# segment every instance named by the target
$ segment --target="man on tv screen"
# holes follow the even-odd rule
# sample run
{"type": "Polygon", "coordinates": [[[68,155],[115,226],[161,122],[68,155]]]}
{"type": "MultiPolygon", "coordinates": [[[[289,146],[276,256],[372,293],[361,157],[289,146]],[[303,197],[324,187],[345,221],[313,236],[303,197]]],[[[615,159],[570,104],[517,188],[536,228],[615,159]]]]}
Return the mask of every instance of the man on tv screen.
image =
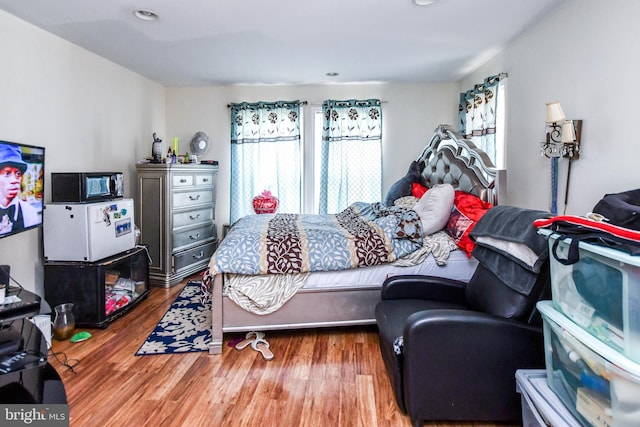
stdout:
{"type": "Polygon", "coordinates": [[[35,208],[21,199],[20,194],[23,175],[27,168],[27,163],[23,161],[20,148],[16,146],[5,144],[0,144],[0,235],[15,231],[38,224],[40,220],[39,214],[35,208]]]}

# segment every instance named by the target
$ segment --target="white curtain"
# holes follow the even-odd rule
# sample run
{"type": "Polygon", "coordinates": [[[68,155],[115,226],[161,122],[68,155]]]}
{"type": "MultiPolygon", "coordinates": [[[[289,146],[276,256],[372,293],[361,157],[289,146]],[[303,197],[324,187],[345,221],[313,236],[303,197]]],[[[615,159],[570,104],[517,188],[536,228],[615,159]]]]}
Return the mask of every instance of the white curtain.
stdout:
{"type": "Polygon", "coordinates": [[[459,120],[458,127],[459,131],[465,138],[470,140],[478,147],[486,152],[494,164],[497,164],[496,133],[496,124],[498,100],[498,89],[501,76],[495,75],[485,79],[483,83],[477,84],[471,89],[460,94],[459,111],[459,120]]]}
{"type": "Polygon", "coordinates": [[[300,101],[267,102],[231,104],[231,181],[230,224],[242,217],[254,213],[252,202],[254,197],[267,190],[279,199],[278,212],[299,213],[301,209],[301,172],[300,101]]]}
{"type": "Polygon", "coordinates": [[[381,202],[381,161],[382,113],[380,99],[356,100],[343,100],[328,100],[323,102],[324,122],[323,126],[319,204],[319,213],[338,213],[356,201],[369,202],[381,202]]]}

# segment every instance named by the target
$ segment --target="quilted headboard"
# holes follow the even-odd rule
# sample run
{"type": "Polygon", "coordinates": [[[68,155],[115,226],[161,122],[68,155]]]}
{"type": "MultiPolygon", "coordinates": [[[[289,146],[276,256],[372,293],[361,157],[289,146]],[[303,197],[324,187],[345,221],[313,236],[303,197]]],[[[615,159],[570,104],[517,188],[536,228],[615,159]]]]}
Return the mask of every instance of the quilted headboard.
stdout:
{"type": "Polygon", "coordinates": [[[439,125],[435,130],[432,138],[417,160],[424,163],[422,178],[423,184],[428,187],[443,183],[449,183],[456,189],[473,194],[497,206],[500,198],[504,197],[506,171],[498,171],[486,153],[477,147],[470,141],[464,138],[449,125],[439,125]]]}

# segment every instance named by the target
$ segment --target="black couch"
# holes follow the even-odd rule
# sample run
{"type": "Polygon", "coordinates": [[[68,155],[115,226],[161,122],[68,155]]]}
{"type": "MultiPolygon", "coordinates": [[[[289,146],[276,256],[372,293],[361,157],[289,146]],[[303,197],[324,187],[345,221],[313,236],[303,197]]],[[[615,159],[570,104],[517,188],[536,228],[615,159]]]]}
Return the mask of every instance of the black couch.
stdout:
{"type": "Polygon", "coordinates": [[[523,368],[544,368],[544,351],[541,319],[535,308],[536,301],[550,298],[549,260],[542,265],[539,274],[529,294],[524,296],[505,284],[481,264],[468,283],[428,276],[397,276],[387,279],[382,286],[381,300],[376,307],[376,319],[379,332],[380,349],[397,402],[400,408],[409,415],[414,426],[421,426],[425,420],[456,420],[510,422],[521,422],[521,396],[516,392],[515,370],[523,368]]]}

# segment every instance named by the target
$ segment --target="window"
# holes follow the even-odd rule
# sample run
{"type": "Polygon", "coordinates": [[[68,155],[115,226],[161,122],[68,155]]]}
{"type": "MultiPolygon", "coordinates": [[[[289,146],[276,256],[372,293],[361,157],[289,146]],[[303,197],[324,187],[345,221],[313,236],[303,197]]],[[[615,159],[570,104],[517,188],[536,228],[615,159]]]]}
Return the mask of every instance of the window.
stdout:
{"type": "Polygon", "coordinates": [[[381,112],[379,100],[324,101],[324,108],[309,107],[309,125],[304,127],[300,102],[254,103],[232,104],[231,119],[231,224],[243,216],[254,213],[251,202],[253,198],[264,190],[270,190],[280,201],[278,212],[297,213],[337,213],[356,201],[374,202],[381,200],[381,112]]]}
{"type": "Polygon", "coordinates": [[[506,84],[507,78],[506,73],[485,78],[483,83],[476,84],[472,89],[460,94],[459,115],[459,132],[469,139],[478,147],[484,150],[497,168],[505,169],[505,153],[506,147],[505,143],[506,117],[506,84]]]}
{"type": "Polygon", "coordinates": [[[506,103],[507,99],[506,94],[507,78],[502,78],[499,83],[498,88],[498,97],[499,101],[496,107],[496,155],[495,164],[496,168],[502,170],[506,169],[506,144],[505,140],[506,130],[506,103]]]}
{"type": "Polygon", "coordinates": [[[310,108],[311,125],[304,128],[309,130],[305,134],[304,151],[305,149],[304,164],[304,195],[303,212],[308,213],[317,213],[319,208],[321,156],[321,151],[322,133],[324,117],[320,106],[314,106],[310,108]]]}
{"type": "Polygon", "coordinates": [[[381,104],[379,99],[353,100],[328,100],[323,102],[323,121],[320,167],[319,213],[338,213],[356,201],[371,202],[381,201],[381,159],[382,115],[381,104]]]}
{"type": "Polygon", "coordinates": [[[230,220],[231,224],[243,216],[254,213],[252,203],[253,198],[266,190],[278,197],[280,203],[279,210],[283,212],[299,212],[301,208],[302,175],[301,170],[301,159],[302,151],[300,127],[300,101],[279,101],[272,103],[251,103],[231,104],[231,189],[230,220]]]}

